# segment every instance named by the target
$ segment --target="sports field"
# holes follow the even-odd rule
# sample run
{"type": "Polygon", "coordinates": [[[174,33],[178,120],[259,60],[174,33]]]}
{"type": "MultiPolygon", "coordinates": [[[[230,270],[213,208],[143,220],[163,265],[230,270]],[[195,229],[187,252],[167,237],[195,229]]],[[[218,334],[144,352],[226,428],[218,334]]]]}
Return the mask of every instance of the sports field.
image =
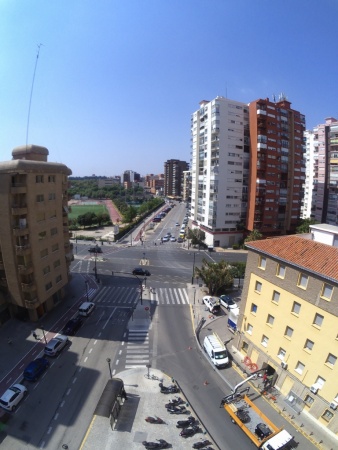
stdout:
{"type": "Polygon", "coordinates": [[[109,213],[105,205],[103,204],[89,204],[85,205],[71,205],[71,212],[69,213],[69,217],[70,219],[74,219],[78,217],[79,215],[83,215],[87,213],[88,212],[92,212],[96,214],[101,214],[105,213],[109,215],[109,213]]]}

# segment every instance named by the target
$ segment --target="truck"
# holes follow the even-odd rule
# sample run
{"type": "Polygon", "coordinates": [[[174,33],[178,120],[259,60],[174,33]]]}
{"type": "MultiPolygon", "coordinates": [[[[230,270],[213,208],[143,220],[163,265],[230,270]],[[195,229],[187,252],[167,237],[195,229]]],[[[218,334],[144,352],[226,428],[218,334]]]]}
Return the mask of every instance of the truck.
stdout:
{"type": "Polygon", "coordinates": [[[205,336],[204,340],[203,345],[205,351],[208,355],[215,366],[219,368],[225,367],[229,365],[229,358],[228,353],[226,347],[219,337],[215,332],[213,335],[209,335],[205,336]]]}
{"type": "Polygon", "coordinates": [[[231,417],[233,423],[237,424],[251,440],[257,448],[264,450],[291,450],[295,444],[293,437],[288,432],[282,428],[278,428],[250,399],[246,394],[243,396],[233,395],[227,397],[231,399],[222,403],[225,409],[231,417]]]}

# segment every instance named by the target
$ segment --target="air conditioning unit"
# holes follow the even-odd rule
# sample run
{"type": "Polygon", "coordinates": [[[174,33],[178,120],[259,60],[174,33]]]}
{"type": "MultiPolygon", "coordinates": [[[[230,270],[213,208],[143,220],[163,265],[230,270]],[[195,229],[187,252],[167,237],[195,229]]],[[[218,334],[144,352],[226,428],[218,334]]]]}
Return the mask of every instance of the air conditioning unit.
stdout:
{"type": "Polygon", "coordinates": [[[286,370],[288,366],[288,364],[286,362],[282,361],[281,363],[281,367],[286,370]]]}
{"type": "Polygon", "coordinates": [[[310,390],[313,394],[317,394],[318,390],[318,387],[316,385],[312,385],[310,388],[310,390]]]}
{"type": "Polygon", "coordinates": [[[334,401],[333,400],[330,404],[330,408],[334,410],[336,410],[338,406],[338,404],[334,401]]]}

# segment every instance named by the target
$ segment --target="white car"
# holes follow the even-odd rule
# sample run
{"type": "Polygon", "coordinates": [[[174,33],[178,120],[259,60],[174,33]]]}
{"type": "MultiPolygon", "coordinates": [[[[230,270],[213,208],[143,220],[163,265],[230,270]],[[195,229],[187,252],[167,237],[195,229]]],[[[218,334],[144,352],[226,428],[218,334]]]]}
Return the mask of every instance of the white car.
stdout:
{"type": "Polygon", "coordinates": [[[220,300],[216,297],[208,296],[204,296],[203,298],[203,302],[207,307],[209,311],[213,314],[218,314],[216,313],[220,312],[220,300]]]}
{"type": "Polygon", "coordinates": [[[51,340],[48,343],[45,347],[44,352],[47,356],[57,356],[67,344],[68,342],[68,337],[64,335],[58,334],[51,340]]]}
{"type": "Polygon", "coordinates": [[[226,295],[221,295],[220,297],[220,301],[223,306],[227,309],[230,310],[230,309],[234,309],[238,308],[238,306],[237,304],[230,296],[226,295]]]}
{"type": "MultiPolygon", "coordinates": [[[[89,316],[95,307],[95,303],[91,302],[84,302],[79,308],[79,315],[82,316],[86,317],[89,316]]],[[[134,273],[136,269],[134,269],[133,273],[134,275],[134,273]]],[[[150,276],[150,273],[149,274],[150,276]]]]}
{"type": "Polygon", "coordinates": [[[175,242],[176,240],[177,239],[173,236],[171,236],[170,239],[171,242],[175,242]]]}
{"type": "Polygon", "coordinates": [[[15,384],[11,386],[11,387],[7,389],[0,399],[0,406],[5,409],[9,411],[13,411],[19,403],[24,397],[27,393],[28,391],[26,387],[20,384],[15,384]]]}

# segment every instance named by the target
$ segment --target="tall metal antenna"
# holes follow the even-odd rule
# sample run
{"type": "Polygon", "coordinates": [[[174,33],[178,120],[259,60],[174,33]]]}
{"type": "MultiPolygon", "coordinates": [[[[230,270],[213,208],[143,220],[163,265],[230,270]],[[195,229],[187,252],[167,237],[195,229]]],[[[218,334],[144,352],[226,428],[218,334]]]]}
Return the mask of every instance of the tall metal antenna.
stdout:
{"type": "Polygon", "coordinates": [[[28,135],[29,129],[30,115],[31,105],[33,92],[35,77],[37,66],[39,56],[40,48],[43,44],[42,45],[41,43],[37,45],[38,49],[34,70],[32,84],[31,88],[29,104],[28,113],[27,123],[26,138],[26,148],[27,150],[28,142],[28,135]]]}

